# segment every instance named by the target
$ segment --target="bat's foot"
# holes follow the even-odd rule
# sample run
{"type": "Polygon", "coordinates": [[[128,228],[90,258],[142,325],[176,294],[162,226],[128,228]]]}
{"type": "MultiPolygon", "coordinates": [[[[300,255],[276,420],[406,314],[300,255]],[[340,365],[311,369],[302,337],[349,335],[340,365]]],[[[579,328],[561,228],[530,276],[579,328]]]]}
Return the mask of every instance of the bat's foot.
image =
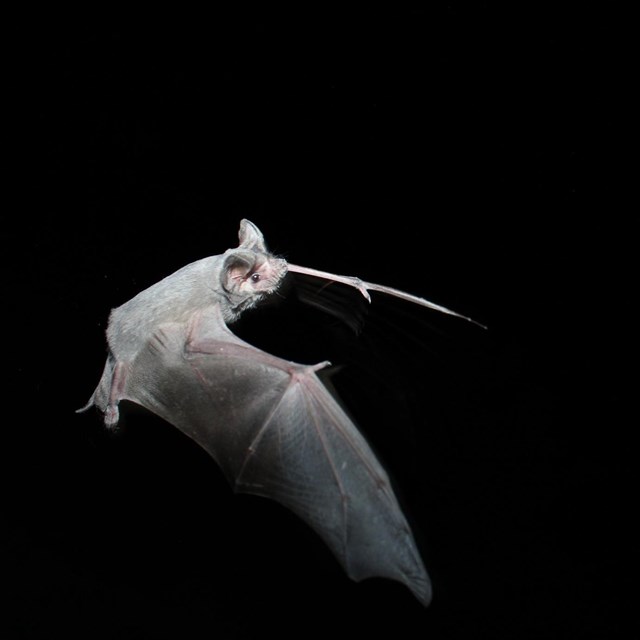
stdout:
{"type": "Polygon", "coordinates": [[[117,424],[119,420],[119,410],[117,404],[111,404],[106,407],[104,414],[104,421],[105,425],[109,428],[114,428],[117,424]]]}

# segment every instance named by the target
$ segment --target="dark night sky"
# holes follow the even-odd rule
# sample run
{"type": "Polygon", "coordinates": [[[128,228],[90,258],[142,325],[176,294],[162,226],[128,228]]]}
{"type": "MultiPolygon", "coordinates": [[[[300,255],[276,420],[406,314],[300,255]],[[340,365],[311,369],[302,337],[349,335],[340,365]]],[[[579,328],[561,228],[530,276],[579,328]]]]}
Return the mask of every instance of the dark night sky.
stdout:
{"type": "Polygon", "coordinates": [[[622,637],[622,619],[638,596],[631,569],[638,547],[629,504],[636,463],[630,444],[631,380],[624,368],[631,339],[631,235],[628,206],[621,196],[626,180],[622,17],[552,11],[437,2],[424,11],[221,15],[198,19],[40,24],[17,38],[14,132],[20,140],[13,165],[20,197],[3,234],[8,250],[10,393],[4,407],[21,415],[4,433],[9,464],[6,561],[17,637],[42,638],[78,629],[91,638],[285,638],[388,634],[429,638],[622,637]],[[383,580],[350,583],[319,538],[276,504],[250,496],[234,496],[207,453],[170,426],[129,405],[117,434],[106,433],[97,413],[75,414],[98,382],[105,356],[104,331],[108,310],[190,261],[234,247],[243,216],[258,224],[272,250],[295,262],[409,290],[488,324],[489,331],[378,295],[370,307],[341,287],[330,288],[346,322],[301,303],[301,294],[318,295],[308,282],[293,279],[279,303],[257,311],[236,329],[247,340],[303,362],[332,359],[338,392],[394,478],[434,583],[434,602],[424,610],[403,586],[383,580]]]}

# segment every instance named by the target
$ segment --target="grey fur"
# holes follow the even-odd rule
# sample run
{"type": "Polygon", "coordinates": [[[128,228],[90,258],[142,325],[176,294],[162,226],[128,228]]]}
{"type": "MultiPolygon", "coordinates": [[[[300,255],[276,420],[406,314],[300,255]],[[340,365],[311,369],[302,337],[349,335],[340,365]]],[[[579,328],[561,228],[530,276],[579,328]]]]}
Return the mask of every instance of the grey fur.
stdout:
{"type": "Polygon", "coordinates": [[[106,334],[109,352],[101,379],[89,402],[80,411],[96,406],[104,413],[107,426],[115,426],[119,416],[114,386],[123,386],[129,365],[161,325],[172,322],[183,323],[199,311],[215,306],[220,309],[225,323],[232,323],[246,310],[252,308],[266,295],[276,290],[287,272],[287,262],[268,253],[262,234],[254,224],[245,219],[241,221],[239,232],[239,246],[224,253],[199,260],[189,264],[139,293],[127,302],[111,311],[106,334]],[[260,273],[261,279],[254,283],[249,276],[260,273]]]}

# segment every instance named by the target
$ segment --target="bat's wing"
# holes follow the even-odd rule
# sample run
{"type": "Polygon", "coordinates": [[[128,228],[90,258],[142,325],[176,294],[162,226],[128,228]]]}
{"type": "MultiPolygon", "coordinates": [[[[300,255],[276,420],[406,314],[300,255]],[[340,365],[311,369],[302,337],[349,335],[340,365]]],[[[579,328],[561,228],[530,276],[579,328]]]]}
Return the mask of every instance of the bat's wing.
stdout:
{"type": "Polygon", "coordinates": [[[314,373],[319,368],[300,365],[271,356],[240,340],[227,329],[217,307],[196,314],[189,324],[164,324],[130,364],[120,398],[136,402],[164,418],[199,443],[213,456],[237,491],[261,495],[278,501],[307,522],[327,543],[351,578],[357,580],[375,576],[390,578],[406,584],[424,605],[431,600],[431,585],[410,530],[392,490],[387,475],[362,436],[314,373]]]}

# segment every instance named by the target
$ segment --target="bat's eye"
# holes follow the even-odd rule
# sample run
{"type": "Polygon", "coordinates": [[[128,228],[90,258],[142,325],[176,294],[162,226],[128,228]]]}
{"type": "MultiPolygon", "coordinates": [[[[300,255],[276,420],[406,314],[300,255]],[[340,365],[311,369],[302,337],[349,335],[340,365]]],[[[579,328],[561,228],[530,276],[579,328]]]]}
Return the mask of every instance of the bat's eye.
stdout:
{"type": "Polygon", "coordinates": [[[257,283],[258,282],[260,281],[261,277],[259,273],[253,273],[250,277],[252,281],[257,283]]]}

